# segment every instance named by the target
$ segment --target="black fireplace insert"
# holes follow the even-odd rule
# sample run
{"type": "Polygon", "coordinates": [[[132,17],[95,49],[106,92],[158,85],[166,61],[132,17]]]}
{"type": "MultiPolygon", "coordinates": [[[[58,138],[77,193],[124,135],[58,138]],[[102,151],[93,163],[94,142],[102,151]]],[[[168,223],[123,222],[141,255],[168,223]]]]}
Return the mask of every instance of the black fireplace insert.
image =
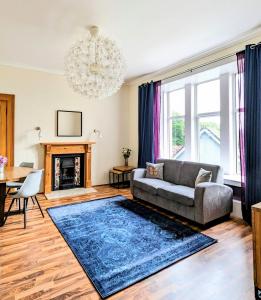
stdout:
{"type": "Polygon", "coordinates": [[[52,190],[60,190],[76,188],[84,186],[84,154],[58,154],[52,156],[52,190]]]}

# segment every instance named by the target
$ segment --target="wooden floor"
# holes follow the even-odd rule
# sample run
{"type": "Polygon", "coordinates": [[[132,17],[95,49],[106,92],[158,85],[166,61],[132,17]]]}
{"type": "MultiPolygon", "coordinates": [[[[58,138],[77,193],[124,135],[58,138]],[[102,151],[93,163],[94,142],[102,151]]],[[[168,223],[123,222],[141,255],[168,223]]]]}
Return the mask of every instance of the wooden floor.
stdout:
{"type": "MultiPolygon", "coordinates": [[[[47,214],[46,209],[48,207],[89,199],[100,198],[118,194],[132,198],[128,189],[120,190],[114,189],[107,186],[97,187],[97,193],[72,199],[54,200],[45,200],[44,196],[39,196],[40,202],[44,210],[45,218],[43,219],[38,209],[31,206],[28,215],[27,229],[23,230],[23,215],[9,217],[6,225],[0,229],[0,300],[19,299],[100,299],[96,291],[76,259],[47,214]]],[[[203,231],[214,238],[218,239],[218,243],[189,257],[158,273],[114,295],[109,299],[132,299],[138,300],[142,299],[187,300],[253,300],[252,251],[252,237],[250,228],[241,221],[233,219],[203,231]]]]}

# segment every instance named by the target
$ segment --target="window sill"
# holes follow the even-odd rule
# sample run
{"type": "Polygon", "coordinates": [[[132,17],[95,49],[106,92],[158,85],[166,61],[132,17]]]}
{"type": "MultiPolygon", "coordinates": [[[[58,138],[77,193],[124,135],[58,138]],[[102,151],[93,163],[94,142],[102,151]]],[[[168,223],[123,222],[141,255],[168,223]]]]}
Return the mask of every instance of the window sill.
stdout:
{"type": "Polygon", "coordinates": [[[239,175],[230,175],[226,174],[228,175],[224,175],[224,184],[231,185],[229,186],[241,187],[241,176],[239,175]]]}

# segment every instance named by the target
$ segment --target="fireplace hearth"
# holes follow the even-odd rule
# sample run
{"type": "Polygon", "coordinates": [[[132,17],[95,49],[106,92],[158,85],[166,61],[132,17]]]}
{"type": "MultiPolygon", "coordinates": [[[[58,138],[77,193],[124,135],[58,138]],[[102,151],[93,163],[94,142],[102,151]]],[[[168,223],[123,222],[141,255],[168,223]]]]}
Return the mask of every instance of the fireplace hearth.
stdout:
{"type": "Polygon", "coordinates": [[[58,155],[53,155],[52,159],[53,161],[53,166],[52,171],[53,169],[52,180],[53,178],[52,186],[52,190],[57,191],[55,190],[60,190],[76,188],[83,187],[84,185],[84,158],[83,154],[60,154],[58,155]]]}

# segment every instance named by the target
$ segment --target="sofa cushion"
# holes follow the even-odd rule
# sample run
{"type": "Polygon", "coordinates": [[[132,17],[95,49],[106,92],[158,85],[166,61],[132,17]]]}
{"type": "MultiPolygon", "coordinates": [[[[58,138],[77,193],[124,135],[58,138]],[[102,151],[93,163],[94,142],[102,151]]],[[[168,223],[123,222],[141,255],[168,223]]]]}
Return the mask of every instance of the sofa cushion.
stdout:
{"type": "Polygon", "coordinates": [[[157,189],[160,187],[171,186],[172,184],[168,182],[158,179],[144,178],[140,178],[133,181],[133,186],[139,188],[152,194],[155,195],[157,194],[157,189]]]}
{"type": "Polygon", "coordinates": [[[168,186],[160,187],[158,190],[158,195],[164,198],[177,202],[186,206],[194,206],[194,192],[195,190],[196,189],[185,186],[179,185],[171,185],[173,186],[168,186]]]}
{"type": "Polygon", "coordinates": [[[205,182],[210,182],[212,177],[212,171],[208,171],[202,168],[201,168],[195,181],[195,187],[199,184],[205,182]]]}
{"type": "Polygon", "coordinates": [[[158,158],[157,163],[164,163],[163,178],[163,180],[176,184],[179,184],[181,170],[183,163],[183,161],[181,161],[170,159],[159,159],[158,158]]]}
{"type": "Polygon", "coordinates": [[[164,163],[161,163],[155,164],[147,162],[146,165],[146,176],[144,177],[149,178],[159,179],[163,180],[163,171],[164,163]]]}
{"type": "Polygon", "coordinates": [[[195,182],[198,174],[201,168],[202,168],[213,173],[212,174],[211,182],[216,182],[217,180],[218,172],[220,172],[220,167],[216,165],[202,164],[204,163],[188,162],[184,161],[181,168],[181,172],[179,182],[178,184],[190,187],[192,188],[195,187],[195,182]]]}

